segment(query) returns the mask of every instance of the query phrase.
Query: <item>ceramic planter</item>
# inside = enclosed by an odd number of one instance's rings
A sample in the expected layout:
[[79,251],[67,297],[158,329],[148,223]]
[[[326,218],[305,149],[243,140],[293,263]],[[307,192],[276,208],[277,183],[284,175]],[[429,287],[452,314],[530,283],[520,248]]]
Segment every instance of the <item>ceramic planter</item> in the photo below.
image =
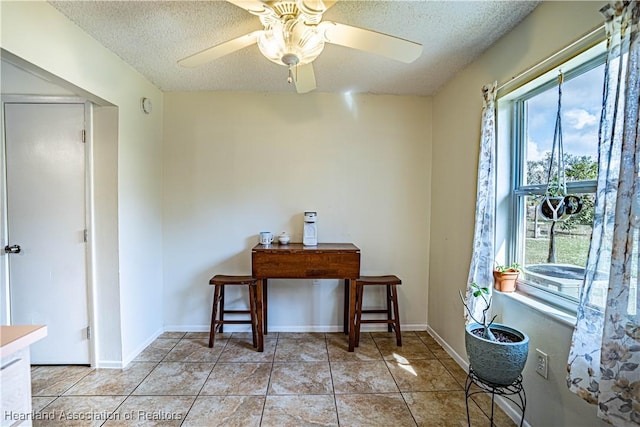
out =
[[495,270],[493,271],[494,283],[494,288],[499,291],[504,292],[514,292],[516,288],[516,281],[519,276],[519,271],[505,271],[503,272]]
[[466,326],[465,333],[465,346],[470,365],[478,377],[488,383],[505,386],[513,383],[520,375],[526,363],[528,353],[529,339],[527,335],[522,332],[507,326],[499,324],[491,324],[491,331],[504,331],[519,337],[521,341],[513,343],[491,341],[475,335],[471,331],[484,328],[481,324],[471,323]]

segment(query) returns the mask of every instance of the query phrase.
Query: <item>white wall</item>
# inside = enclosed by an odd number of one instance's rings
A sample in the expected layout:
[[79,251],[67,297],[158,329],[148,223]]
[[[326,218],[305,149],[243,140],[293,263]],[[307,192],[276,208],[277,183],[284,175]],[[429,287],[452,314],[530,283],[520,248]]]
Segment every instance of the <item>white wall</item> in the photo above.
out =
[[29,73],[22,69],[4,60],[0,61],[0,86],[2,91],[2,95],[12,94],[21,95],[56,96],[74,96],[75,94],[55,84],[33,74]]
[[[49,73],[74,88],[73,92],[93,100],[103,100],[118,108],[117,149],[109,152],[115,155],[95,159],[99,167],[117,169],[117,187],[106,191],[105,198],[117,197],[117,210],[107,212],[103,223],[116,228],[117,238],[110,240],[104,254],[118,259],[96,259],[116,270],[118,283],[113,283],[114,278],[97,282],[98,294],[106,299],[98,302],[100,308],[98,337],[100,344],[98,358],[100,363],[116,366],[129,360],[162,330],[162,280],[161,183],[162,93],[148,81],[44,1],[29,2],[0,2],[1,26],[0,45],[4,51]],[[153,114],[144,116],[139,107],[140,100],[143,96],[151,99],[154,104]]]
[[121,316],[118,247],[118,169],[118,107],[93,107],[93,126],[92,130],[93,150],[93,190],[92,241],[92,251],[93,279],[96,285],[92,298],[95,309],[94,328],[98,333],[98,350],[100,366],[118,366],[122,359],[121,334],[122,323]]
[[[570,44],[603,23],[598,11],[602,4],[598,2],[543,2],[532,14],[467,68],[448,82],[433,99],[433,170],[429,307],[429,326],[462,357],[466,358],[464,346],[464,324],[458,290],[465,288],[472,246],[480,123],[480,114],[482,106],[481,86],[494,80],[503,83]],[[530,337],[530,360],[524,371],[524,385],[528,395],[526,420],[533,426],[596,426],[605,425],[596,416],[596,407],[585,403],[579,398],[568,391],[565,380],[567,357],[571,333],[570,326],[551,319],[511,299],[497,297],[496,308],[503,322],[522,328]],[[549,354],[550,379],[546,380],[536,374],[532,356],[537,347]]]
[[[245,93],[166,93],[165,99],[164,134],[164,242],[165,322],[167,329],[209,330],[212,294],[207,280],[216,273],[250,273],[250,248],[256,244],[259,231],[290,232],[293,241],[301,241],[303,210],[318,210],[319,242],[353,242],[362,250],[362,274],[394,273],[404,281],[399,292],[402,323],[410,327],[425,328],[428,276],[431,149],[431,98],[366,95]],[[342,288],[335,280],[322,280],[320,285],[313,286],[310,280],[270,280],[269,285],[269,324],[272,331],[315,331],[342,330]],[[370,304],[381,304],[382,300],[373,295]]]

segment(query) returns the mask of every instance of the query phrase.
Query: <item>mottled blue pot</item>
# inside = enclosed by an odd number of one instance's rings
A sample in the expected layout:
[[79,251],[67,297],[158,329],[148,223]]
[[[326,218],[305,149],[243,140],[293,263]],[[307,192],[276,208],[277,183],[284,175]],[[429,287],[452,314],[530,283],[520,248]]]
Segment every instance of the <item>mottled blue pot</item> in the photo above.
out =
[[501,324],[491,324],[491,331],[501,330],[513,334],[521,338],[520,342],[513,343],[495,342],[479,337],[470,332],[476,329],[481,329],[482,325],[474,322],[466,326],[465,335],[465,345],[470,365],[478,377],[487,382],[499,385],[508,385],[513,383],[519,376],[524,368],[527,359],[529,342],[528,336],[522,332]]

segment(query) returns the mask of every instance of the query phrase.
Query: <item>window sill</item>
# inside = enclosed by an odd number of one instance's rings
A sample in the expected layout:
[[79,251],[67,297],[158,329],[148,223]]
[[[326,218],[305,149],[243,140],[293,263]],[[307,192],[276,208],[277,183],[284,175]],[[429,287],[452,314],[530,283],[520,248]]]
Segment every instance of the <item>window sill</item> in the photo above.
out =
[[523,304],[559,322],[569,326],[574,326],[576,322],[576,318],[575,314],[565,312],[529,296],[518,292],[512,292],[506,293],[493,290],[495,293]]

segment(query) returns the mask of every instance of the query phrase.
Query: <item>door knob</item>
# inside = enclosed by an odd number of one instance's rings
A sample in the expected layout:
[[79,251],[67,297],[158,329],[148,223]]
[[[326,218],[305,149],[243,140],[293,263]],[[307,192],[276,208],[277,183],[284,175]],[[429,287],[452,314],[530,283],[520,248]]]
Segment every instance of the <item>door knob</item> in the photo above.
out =
[[21,247],[18,245],[14,245],[10,246],[8,245],[4,247],[5,252],[8,253],[16,254],[21,252]]

